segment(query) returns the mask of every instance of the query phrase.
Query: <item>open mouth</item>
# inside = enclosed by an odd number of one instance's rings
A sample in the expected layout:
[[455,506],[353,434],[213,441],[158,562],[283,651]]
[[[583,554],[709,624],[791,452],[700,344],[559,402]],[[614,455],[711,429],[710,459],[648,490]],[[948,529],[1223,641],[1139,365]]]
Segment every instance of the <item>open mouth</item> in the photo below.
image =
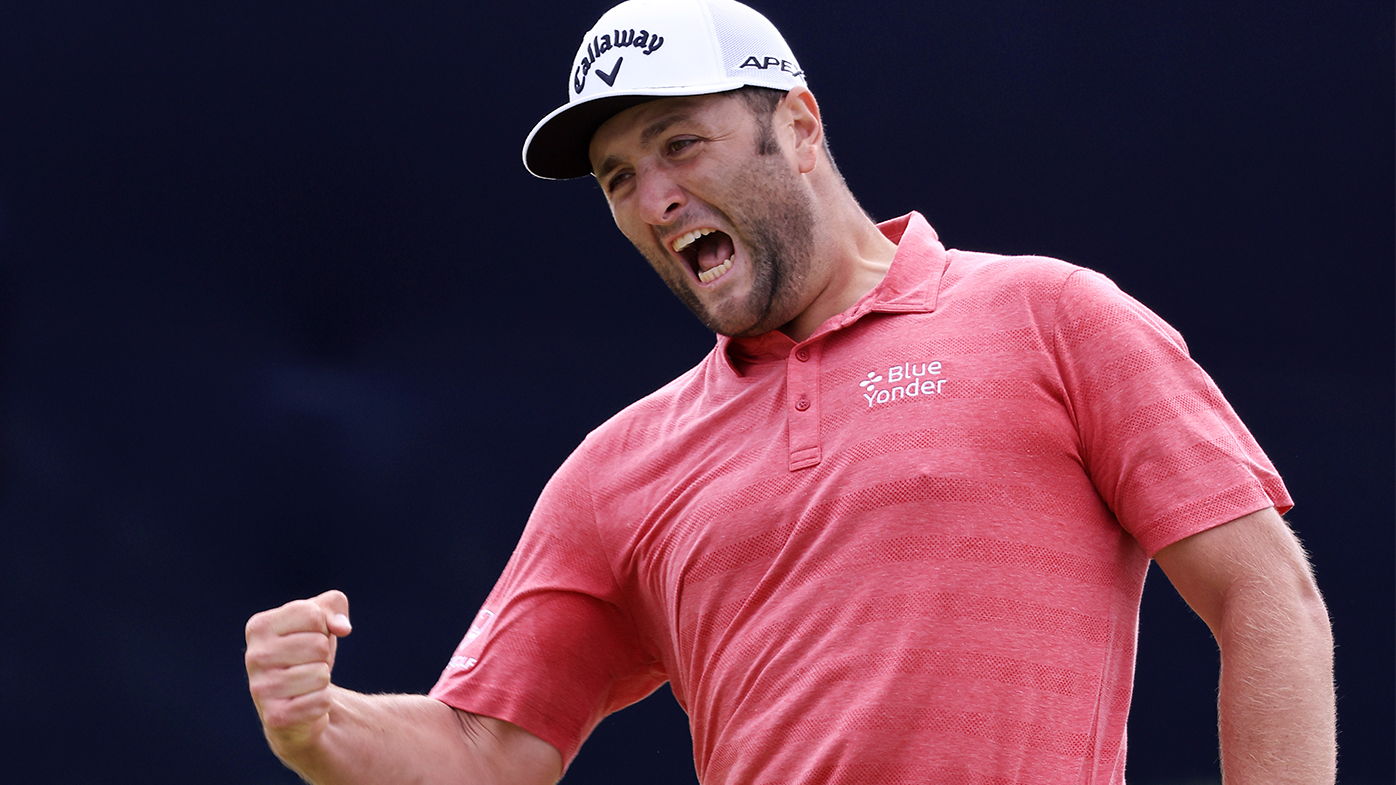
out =
[[672,247],[675,253],[688,262],[700,282],[706,284],[715,281],[732,268],[735,251],[734,243],[728,235],[718,230],[710,228],[697,228],[673,240]]

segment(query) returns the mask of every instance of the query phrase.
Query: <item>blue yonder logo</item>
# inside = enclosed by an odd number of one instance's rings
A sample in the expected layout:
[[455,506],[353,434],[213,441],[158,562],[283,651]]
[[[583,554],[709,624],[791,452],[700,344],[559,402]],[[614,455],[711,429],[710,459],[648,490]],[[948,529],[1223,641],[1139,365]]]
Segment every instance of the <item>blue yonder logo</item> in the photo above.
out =
[[939,361],[907,362],[888,368],[885,375],[872,370],[859,385],[869,408],[882,404],[887,404],[919,397],[944,394],[944,386],[947,380],[942,374],[943,364]]

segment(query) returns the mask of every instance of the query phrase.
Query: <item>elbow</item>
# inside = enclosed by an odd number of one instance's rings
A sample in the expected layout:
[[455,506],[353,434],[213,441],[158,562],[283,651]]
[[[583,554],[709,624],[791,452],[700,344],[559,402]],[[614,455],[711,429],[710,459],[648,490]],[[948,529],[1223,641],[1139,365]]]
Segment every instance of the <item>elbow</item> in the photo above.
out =
[[1331,673],[1333,638],[1327,607],[1312,575],[1306,567],[1279,575],[1264,575],[1232,585],[1221,605],[1218,623],[1213,630],[1224,655],[1228,649],[1285,651],[1314,663],[1325,662]]

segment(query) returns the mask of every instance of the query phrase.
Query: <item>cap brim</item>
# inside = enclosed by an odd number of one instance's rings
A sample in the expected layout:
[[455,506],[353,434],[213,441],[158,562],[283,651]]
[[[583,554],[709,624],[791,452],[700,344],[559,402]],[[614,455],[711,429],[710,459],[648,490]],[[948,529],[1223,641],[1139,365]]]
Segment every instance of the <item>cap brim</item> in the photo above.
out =
[[527,138],[523,150],[523,162],[528,171],[541,178],[564,179],[587,176],[592,172],[589,154],[590,143],[594,134],[607,120],[626,109],[658,98],[719,93],[741,88],[746,82],[738,81],[699,87],[659,88],[620,95],[600,95],[591,99],[567,104],[555,110],[540,121]]

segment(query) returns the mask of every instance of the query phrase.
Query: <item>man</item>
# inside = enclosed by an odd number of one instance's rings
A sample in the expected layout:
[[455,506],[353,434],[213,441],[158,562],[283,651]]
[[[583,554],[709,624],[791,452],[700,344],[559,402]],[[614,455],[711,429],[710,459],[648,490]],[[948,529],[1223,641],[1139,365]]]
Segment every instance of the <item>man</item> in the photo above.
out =
[[632,0],[609,11],[585,38],[569,74],[569,102],[537,125],[525,146],[525,166],[542,177],[596,176],[619,227],[681,299],[721,337],[701,364],[595,430],[550,480],[514,555],[430,696],[362,696],[331,684],[336,638],[349,633],[347,598],[334,591],[255,616],[247,625],[249,683],[273,751],[311,782],[555,782],[600,719],[669,682],[690,717],[699,779],[707,783],[1121,783],[1139,596],[1151,556],[1212,630],[1221,648],[1220,714],[1223,769],[1228,782],[1333,782],[1335,747],[1329,623],[1302,550],[1279,516],[1291,503],[1274,469],[1172,329],[1099,275],[1054,260],[947,251],[919,214],[874,225],[848,191],[825,147],[819,109],[787,44],[765,18],[732,0]]

